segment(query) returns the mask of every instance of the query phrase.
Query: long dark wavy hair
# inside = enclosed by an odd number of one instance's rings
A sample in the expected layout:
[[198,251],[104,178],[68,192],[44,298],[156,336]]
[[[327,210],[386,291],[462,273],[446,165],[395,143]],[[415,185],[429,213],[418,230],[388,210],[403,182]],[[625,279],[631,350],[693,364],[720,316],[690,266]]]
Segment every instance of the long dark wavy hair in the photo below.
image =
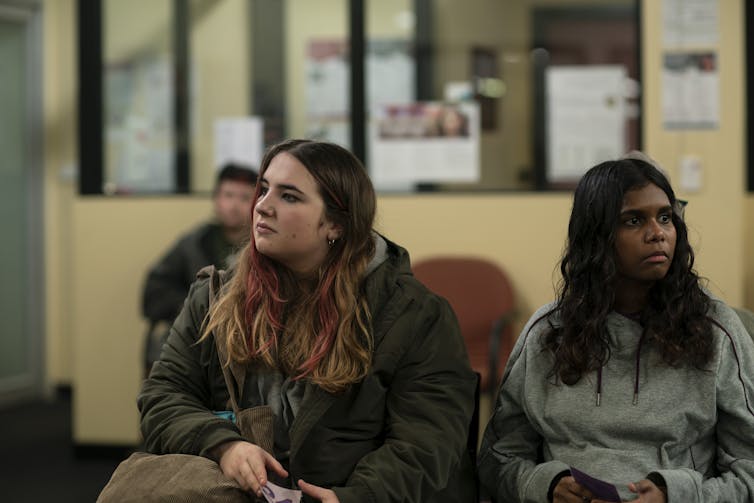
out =
[[[618,274],[616,248],[616,234],[625,192],[653,184],[664,191],[672,207],[677,208],[676,197],[666,177],[654,166],[641,160],[623,159],[602,163],[592,168],[583,176],[576,189],[569,223],[567,243],[560,265],[562,276],[555,308],[561,323],[545,335],[545,348],[554,354],[554,364],[550,376],[558,378],[567,385],[575,384],[584,374],[606,364],[610,357],[610,348],[607,341],[606,320],[614,306]],[[645,343],[654,344],[667,364],[673,366],[690,365],[701,369],[711,360],[713,351],[711,322],[707,316],[710,300],[700,285],[700,278],[693,269],[694,254],[689,242],[685,222],[677,211],[673,211],[672,220],[677,235],[674,256],[667,275],[651,287],[646,305],[641,314]]]

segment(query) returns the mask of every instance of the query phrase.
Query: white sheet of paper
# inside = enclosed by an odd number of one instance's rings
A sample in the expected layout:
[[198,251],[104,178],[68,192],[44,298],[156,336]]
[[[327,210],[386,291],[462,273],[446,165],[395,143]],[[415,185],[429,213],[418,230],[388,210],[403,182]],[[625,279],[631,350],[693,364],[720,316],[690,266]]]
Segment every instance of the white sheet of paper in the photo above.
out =
[[300,503],[302,492],[299,490],[294,490],[281,487],[269,481],[265,486],[262,487],[262,492],[268,503]]
[[719,127],[720,119],[720,80],[718,68],[717,51],[692,51],[690,52],[665,52],[663,60],[662,89],[663,109],[663,124],[666,129],[715,129]]
[[255,116],[245,117],[222,117],[214,120],[214,158],[215,168],[219,170],[227,163],[236,162],[258,170],[264,153],[263,135],[264,129],[263,118]]
[[663,18],[663,46],[676,48],[713,46],[717,44],[719,40],[720,25],[719,0],[663,0],[662,4]]
[[625,128],[626,122],[625,97],[627,69],[621,65],[600,65],[582,66],[552,65],[546,71],[547,129],[547,181],[552,182],[565,182],[578,180],[589,167],[606,160],[618,158],[627,150]]

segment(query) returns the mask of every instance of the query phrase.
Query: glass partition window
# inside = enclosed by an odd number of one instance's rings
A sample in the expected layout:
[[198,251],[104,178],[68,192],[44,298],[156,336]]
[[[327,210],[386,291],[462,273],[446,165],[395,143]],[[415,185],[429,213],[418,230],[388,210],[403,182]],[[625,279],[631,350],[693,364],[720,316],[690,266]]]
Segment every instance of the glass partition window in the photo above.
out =
[[217,169],[227,162],[232,162],[258,168],[262,148],[262,129],[249,120],[250,103],[252,82],[251,78],[250,35],[251,16],[249,0],[231,0],[215,1],[195,0],[189,3],[187,33],[189,49],[189,87],[189,163],[191,190],[195,192],[208,192],[212,190]]
[[285,43],[286,130],[287,136],[332,141],[350,147],[350,113],[349,88],[350,76],[348,14],[348,6],[346,0],[285,0],[283,27]]
[[102,7],[104,41],[103,45],[104,147],[104,192],[111,193],[171,192],[175,189],[174,176],[173,82],[172,27],[172,2],[168,0],[136,0],[125,2],[118,0],[104,0]]
[[[404,90],[370,103],[369,168],[379,188],[462,191],[557,189],[573,186],[585,169],[600,161],[616,157],[639,146],[637,16],[635,0],[592,2],[525,0],[468,0],[461,2],[430,0],[409,2],[370,0],[367,21],[369,41],[377,40],[387,33],[414,41],[413,51],[408,53],[417,72],[394,83]],[[448,135],[441,130],[445,120],[464,126],[464,135]],[[381,90],[384,80],[367,78],[367,82]],[[412,28],[399,32],[401,21]],[[390,135],[382,134],[387,130],[400,133]]]
[[257,167],[265,147],[287,137],[302,137],[333,141],[352,149],[365,163],[379,191],[477,191],[570,189],[589,166],[640,147],[640,101],[637,0],[609,0],[587,3],[575,0],[211,0],[102,0],[104,191],[109,193],[210,192],[217,169],[227,160]]

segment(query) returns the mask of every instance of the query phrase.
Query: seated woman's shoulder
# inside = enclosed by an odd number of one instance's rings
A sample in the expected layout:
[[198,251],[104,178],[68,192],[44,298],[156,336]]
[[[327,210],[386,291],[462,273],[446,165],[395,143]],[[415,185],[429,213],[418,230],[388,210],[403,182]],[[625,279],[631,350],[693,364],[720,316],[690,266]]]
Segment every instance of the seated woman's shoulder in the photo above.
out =
[[537,309],[530,317],[524,328],[523,333],[531,332],[538,333],[555,328],[558,328],[561,324],[561,320],[556,306],[557,306],[556,302],[550,302]]

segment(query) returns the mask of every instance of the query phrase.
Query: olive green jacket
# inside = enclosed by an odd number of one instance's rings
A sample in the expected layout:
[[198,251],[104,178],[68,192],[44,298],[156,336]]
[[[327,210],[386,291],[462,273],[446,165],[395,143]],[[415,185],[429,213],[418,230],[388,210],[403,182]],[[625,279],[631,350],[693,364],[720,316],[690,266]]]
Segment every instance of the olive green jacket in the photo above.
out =
[[[331,394],[309,383],[290,429],[290,477],[333,489],[341,502],[436,502],[471,501],[475,493],[473,468],[466,449],[476,378],[471,370],[455,316],[445,300],[431,293],[411,275],[408,252],[388,241],[387,258],[365,280],[364,290],[372,315],[374,354],[372,368],[365,379],[340,395]],[[242,438],[234,423],[217,417],[210,411],[227,409],[228,395],[213,340],[196,343],[208,305],[208,281],[204,279],[194,283],[185,305],[175,323],[161,355],[137,400],[142,415],[141,426],[147,451],[158,453],[190,453],[209,457],[212,449],[222,443]],[[238,406],[242,408],[260,405],[243,396]]]

